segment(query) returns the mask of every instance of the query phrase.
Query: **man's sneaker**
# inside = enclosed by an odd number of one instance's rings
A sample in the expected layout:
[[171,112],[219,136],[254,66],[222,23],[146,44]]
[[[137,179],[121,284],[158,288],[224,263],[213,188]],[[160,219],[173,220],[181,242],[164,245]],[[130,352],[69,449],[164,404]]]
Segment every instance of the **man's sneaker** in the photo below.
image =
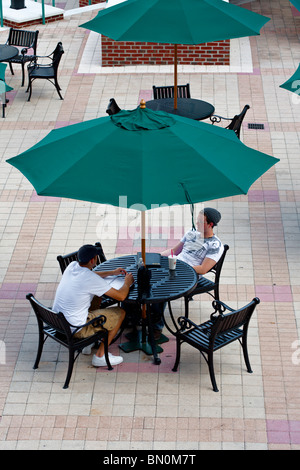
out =
[[[103,367],[103,366],[107,367],[107,363],[104,355],[101,357],[94,355],[92,361],[92,365],[95,367]],[[119,356],[113,356],[110,352],[109,354],[109,359],[110,363],[112,366],[117,365],[123,362],[123,357]]]
[[94,345],[95,344],[90,344],[92,345],[89,345],[82,349],[82,354],[85,355],[90,355],[91,353],[92,348]]

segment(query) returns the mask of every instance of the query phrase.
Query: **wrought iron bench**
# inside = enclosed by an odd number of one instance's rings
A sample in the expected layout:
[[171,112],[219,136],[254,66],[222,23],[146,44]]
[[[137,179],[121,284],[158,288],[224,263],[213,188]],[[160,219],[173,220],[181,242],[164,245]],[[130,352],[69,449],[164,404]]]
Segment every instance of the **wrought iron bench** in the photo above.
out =
[[[180,361],[181,344],[185,342],[198,349],[208,364],[211,382],[215,392],[219,392],[215,377],[213,360],[214,352],[237,340],[239,341],[242,347],[245,362],[248,372],[252,373],[251,367],[248,354],[247,341],[248,328],[251,317],[260,299],[255,297],[249,304],[237,310],[234,310],[223,303],[219,301],[214,301],[213,306],[215,310],[212,314],[209,321],[201,324],[197,325],[189,319],[183,316],[179,317],[177,330],[175,334],[176,338],[176,358],[174,366],[172,370],[176,372]],[[225,313],[227,309],[230,313]]]
[[89,345],[96,343],[101,340],[104,340],[106,362],[109,370],[113,369],[109,361],[108,348],[108,331],[104,328],[88,338],[78,339],[74,337],[75,333],[84,326],[91,324],[95,326],[101,326],[106,322],[106,317],[102,315],[90,321],[83,325],[75,327],[69,323],[61,312],[57,313],[43,305],[30,293],[25,296],[29,301],[33,309],[37,319],[39,332],[39,341],[37,355],[33,368],[36,369],[38,368],[43,349],[44,344],[47,338],[51,338],[69,350],[69,359],[67,376],[63,388],[68,388],[72,373],[75,361],[84,348]]
[[[13,58],[8,60],[11,72],[14,75],[12,64],[20,64],[22,68],[22,82],[21,86],[24,86],[25,78],[25,63],[34,60],[36,55],[37,43],[39,31],[29,31],[11,28],[10,27],[9,36],[5,44],[21,48],[23,48],[18,55]],[[27,54],[29,49],[32,49],[32,54]]]

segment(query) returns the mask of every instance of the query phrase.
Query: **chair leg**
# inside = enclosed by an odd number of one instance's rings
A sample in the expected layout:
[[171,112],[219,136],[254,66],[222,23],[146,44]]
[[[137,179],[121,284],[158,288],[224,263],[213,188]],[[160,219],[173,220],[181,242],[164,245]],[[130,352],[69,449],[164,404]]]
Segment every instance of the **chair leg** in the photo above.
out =
[[5,118],[5,109],[6,105],[4,102],[2,105],[2,117]]
[[176,358],[175,363],[173,367],[172,371],[176,372],[177,371],[180,360],[180,359],[181,348],[180,350],[181,345],[180,340],[177,336],[176,341]]
[[9,62],[10,70],[12,75],[14,75],[13,66],[12,68],[12,64],[13,63]]
[[72,375],[73,368],[75,360],[74,357],[74,351],[71,347],[69,350],[69,359],[68,370],[64,386],[63,385],[63,389],[67,389],[69,385],[70,380]]
[[28,87],[26,91],[27,93],[29,89],[29,94],[27,102],[28,100],[29,102],[31,97],[32,91],[32,82],[30,78],[29,79]]
[[253,373],[252,369],[251,368],[248,352],[247,343],[247,335],[244,335],[242,341],[241,345],[242,345],[243,352],[245,363],[247,368],[247,372],[249,373]]
[[61,100],[63,100],[63,98],[60,92],[61,89],[57,81],[57,79],[54,80],[54,81],[57,92]]
[[23,63],[21,64],[22,68],[22,81],[21,85],[23,88],[25,81],[25,64]]
[[43,327],[39,327],[39,341],[37,354],[36,359],[34,364],[33,369],[37,369],[39,364],[43,348],[43,346],[45,341],[44,334],[42,328]]
[[217,392],[219,391],[217,386],[215,377],[213,361],[213,353],[211,350],[208,354],[208,358],[207,358],[209,370],[211,381],[213,388],[214,391]]

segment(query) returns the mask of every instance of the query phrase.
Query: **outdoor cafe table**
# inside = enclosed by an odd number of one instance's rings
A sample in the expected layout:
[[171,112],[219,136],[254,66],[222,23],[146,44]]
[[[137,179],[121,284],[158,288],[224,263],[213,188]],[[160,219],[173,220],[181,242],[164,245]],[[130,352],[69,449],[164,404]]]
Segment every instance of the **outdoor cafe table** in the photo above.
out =
[[197,275],[194,269],[183,261],[177,260],[176,269],[174,273],[169,271],[167,257],[161,256],[161,263],[160,267],[150,267],[151,272],[150,289],[148,297],[138,298],[137,273],[137,262],[135,254],[112,259],[105,262],[95,268],[96,271],[102,271],[113,270],[119,267],[124,268],[127,272],[132,273],[135,281],[134,285],[130,289],[128,296],[124,302],[130,304],[146,304],[146,320],[148,327],[148,338],[147,340],[146,325],[145,320],[142,319],[142,330],[133,333],[134,337],[128,335],[132,340],[119,346],[124,352],[129,352],[137,350],[142,350],[148,355],[153,354],[155,364],[160,364],[161,361],[157,354],[163,350],[154,340],[150,317],[150,305],[156,303],[168,302],[179,298],[191,292],[195,287],[197,283]]
[[151,100],[146,102],[146,107],[154,111],[163,111],[172,114],[196,120],[203,120],[208,118],[214,113],[215,109],[213,105],[207,102],[198,99],[186,98],[177,98],[177,109],[174,109],[174,98],[164,98],[162,99],[157,99]]
[[11,59],[18,55],[19,52],[17,48],[13,46],[7,45],[1,45],[0,43],[0,62],[6,61]]

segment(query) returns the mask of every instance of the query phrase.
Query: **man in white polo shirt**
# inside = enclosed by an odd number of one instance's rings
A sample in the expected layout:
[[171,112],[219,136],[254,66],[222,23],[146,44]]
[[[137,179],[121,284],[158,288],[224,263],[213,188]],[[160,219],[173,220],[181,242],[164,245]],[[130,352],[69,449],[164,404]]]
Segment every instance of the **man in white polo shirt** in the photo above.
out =
[[[78,262],[74,261],[70,263],[64,272],[57,290],[53,306],[54,311],[63,313],[69,323],[74,326],[81,326],[97,316],[104,315],[107,319],[104,326],[108,331],[108,343],[109,345],[117,333],[125,317],[125,311],[119,307],[111,307],[103,309],[98,308],[91,311],[91,307],[92,301],[105,294],[115,300],[122,301],[126,299],[130,288],[134,281],[132,274],[128,274],[123,268],[117,268],[116,270],[103,272],[96,272],[92,270],[97,264],[97,248],[93,245],[83,245],[78,252]],[[107,366],[104,354],[104,345],[102,341],[99,348],[93,357],[92,364],[96,367]],[[124,285],[118,290],[111,287],[109,283],[104,279],[108,276],[124,274]],[[91,324],[75,333],[75,337],[82,338],[93,335],[97,330]],[[111,365],[115,365],[120,364],[124,359],[120,356],[113,356],[110,352],[109,354]]]

